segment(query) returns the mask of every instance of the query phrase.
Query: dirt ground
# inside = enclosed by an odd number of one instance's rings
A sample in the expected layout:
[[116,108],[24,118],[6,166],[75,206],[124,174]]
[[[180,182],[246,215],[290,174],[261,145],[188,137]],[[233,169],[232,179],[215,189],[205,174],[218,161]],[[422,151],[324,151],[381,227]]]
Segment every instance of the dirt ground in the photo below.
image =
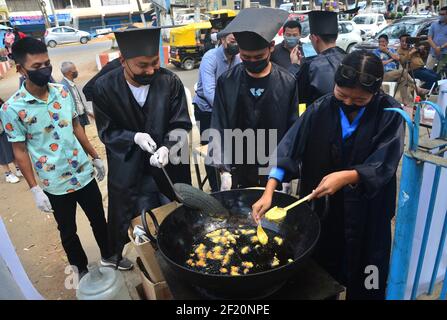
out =
[[[56,224],[52,216],[42,213],[36,208],[27,184],[23,178],[20,183],[14,185],[6,183],[1,172],[0,181],[0,216],[5,224],[16,251],[31,281],[35,287],[46,299],[59,300],[75,299],[75,290],[66,290],[64,284],[66,277],[65,268],[69,264],[61,244]],[[99,261],[100,255],[91,231],[88,221],[82,211],[78,209],[77,219],[79,236],[90,262]],[[5,99],[17,89],[18,77],[14,70],[10,70],[5,79],[0,80],[0,95]],[[78,63],[78,70],[82,70],[78,82],[83,84],[97,72],[95,62],[91,60]],[[102,158],[106,160],[104,147],[97,135],[96,128],[93,121],[86,129],[88,137]],[[123,272],[131,295],[134,299],[138,298],[134,287],[140,282],[136,270],[129,272]],[[107,184],[106,179],[99,184],[103,196],[104,206],[107,211]],[[124,251],[131,260],[135,260],[135,253],[132,249],[128,248]],[[193,182],[195,177],[193,171]]]
[[[30,280],[43,297],[47,299],[58,300],[75,299],[75,290],[66,290],[64,284],[66,276],[65,269],[68,264],[66,256],[61,244],[56,224],[52,215],[48,215],[41,212],[36,208],[33,199],[26,181],[22,178],[19,184],[6,184],[1,171],[0,182],[0,215],[6,227],[12,242]],[[100,256],[87,219],[78,207],[77,219],[79,236],[90,261],[99,261]],[[18,88],[18,76],[12,68],[4,79],[0,80],[0,90],[4,100]],[[84,83],[97,72],[95,61],[91,61],[77,63],[78,70],[82,70],[78,83]],[[91,142],[103,159],[105,159],[105,150],[97,135],[96,127],[93,123],[85,129]],[[99,185],[102,192],[105,206],[107,205],[106,181],[102,181]],[[126,275],[126,281],[134,283],[133,279],[137,279],[136,272],[132,276]],[[56,61],[52,64],[57,65],[61,61]]]

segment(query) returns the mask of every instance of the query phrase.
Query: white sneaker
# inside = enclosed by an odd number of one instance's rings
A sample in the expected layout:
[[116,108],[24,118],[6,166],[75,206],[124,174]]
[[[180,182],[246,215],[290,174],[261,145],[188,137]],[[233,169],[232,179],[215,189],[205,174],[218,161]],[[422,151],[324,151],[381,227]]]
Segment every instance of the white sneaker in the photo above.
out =
[[6,177],[6,182],[14,184],[19,182],[20,180],[17,176],[12,173],[11,173],[7,176]]
[[20,169],[17,168],[16,171],[15,176],[18,177],[23,177],[23,175],[20,170]]

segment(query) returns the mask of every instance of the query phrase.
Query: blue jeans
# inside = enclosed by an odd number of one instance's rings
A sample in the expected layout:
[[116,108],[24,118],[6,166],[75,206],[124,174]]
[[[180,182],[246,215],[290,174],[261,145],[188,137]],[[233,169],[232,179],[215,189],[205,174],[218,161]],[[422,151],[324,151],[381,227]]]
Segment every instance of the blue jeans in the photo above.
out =
[[427,89],[431,89],[434,83],[441,79],[440,78],[438,74],[432,70],[431,70],[424,67],[417,69],[413,70],[413,74],[415,78],[420,80],[424,82],[422,88]]

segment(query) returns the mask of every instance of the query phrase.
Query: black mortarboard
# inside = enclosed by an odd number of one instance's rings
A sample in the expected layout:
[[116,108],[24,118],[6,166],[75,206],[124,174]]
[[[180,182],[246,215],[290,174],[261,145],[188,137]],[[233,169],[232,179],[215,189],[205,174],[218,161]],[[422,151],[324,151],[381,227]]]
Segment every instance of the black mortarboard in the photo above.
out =
[[234,19],[222,32],[224,34],[228,34],[233,33],[237,41],[240,48],[244,50],[249,50],[253,51],[263,49],[269,46],[270,43],[273,39],[288,17],[288,13],[284,10],[268,8],[248,8],[240,11],[240,12]]
[[309,17],[309,24],[310,34],[321,35],[333,35],[338,33],[338,20],[337,13],[328,11],[311,11],[308,13]]
[[216,29],[221,30],[224,28],[223,22],[221,18],[214,18],[209,20],[211,24],[212,28]]
[[118,31],[114,32],[120,51],[122,55],[126,59],[128,59],[140,56],[156,56],[159,54],[160,36],[160,28],[139,28],[135,29],[130,29],[122,31]]
[[224,29],[234,18],[235,17],[228,17],[228,15],[226,14],[218,18],[214,18],[209,20],[212,26],[212,28],[220,30]]

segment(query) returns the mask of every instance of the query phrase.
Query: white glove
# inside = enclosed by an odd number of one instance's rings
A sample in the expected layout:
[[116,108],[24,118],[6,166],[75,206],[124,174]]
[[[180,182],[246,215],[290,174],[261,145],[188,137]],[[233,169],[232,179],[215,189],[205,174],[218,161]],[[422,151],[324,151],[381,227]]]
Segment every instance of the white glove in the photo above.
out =
[[292,184],[290,183],[282,183],[282,192],[288,194],[292,194]]
[[139,132],[135,134],[134,138],[134,142],[144,151],[151,153],[151,154],[155,152],[157,148],[156,144],[149,134],[140,132]]
[[221,175],[221,191],[231,190],[232,184],[232,175],[228,172],[223,172]]
[[43,211],[48,213],[53,212],[51,204],[48,197],[47,196],[40,187],[41,186],[36,186],[30,189],[33,194],[34,200],[39,210]]
[[150,158],[150,165],[155,166],[153,167],[161,168],[167,165],[169,161],[169,150],[166,146],[161,146]]
[[100,182],[104,179],[105,175],[105,167],[103,162],[101,159],[97,158],[98,159],[93,159],[92,163],[96,171],[96,177],[99,182]]

